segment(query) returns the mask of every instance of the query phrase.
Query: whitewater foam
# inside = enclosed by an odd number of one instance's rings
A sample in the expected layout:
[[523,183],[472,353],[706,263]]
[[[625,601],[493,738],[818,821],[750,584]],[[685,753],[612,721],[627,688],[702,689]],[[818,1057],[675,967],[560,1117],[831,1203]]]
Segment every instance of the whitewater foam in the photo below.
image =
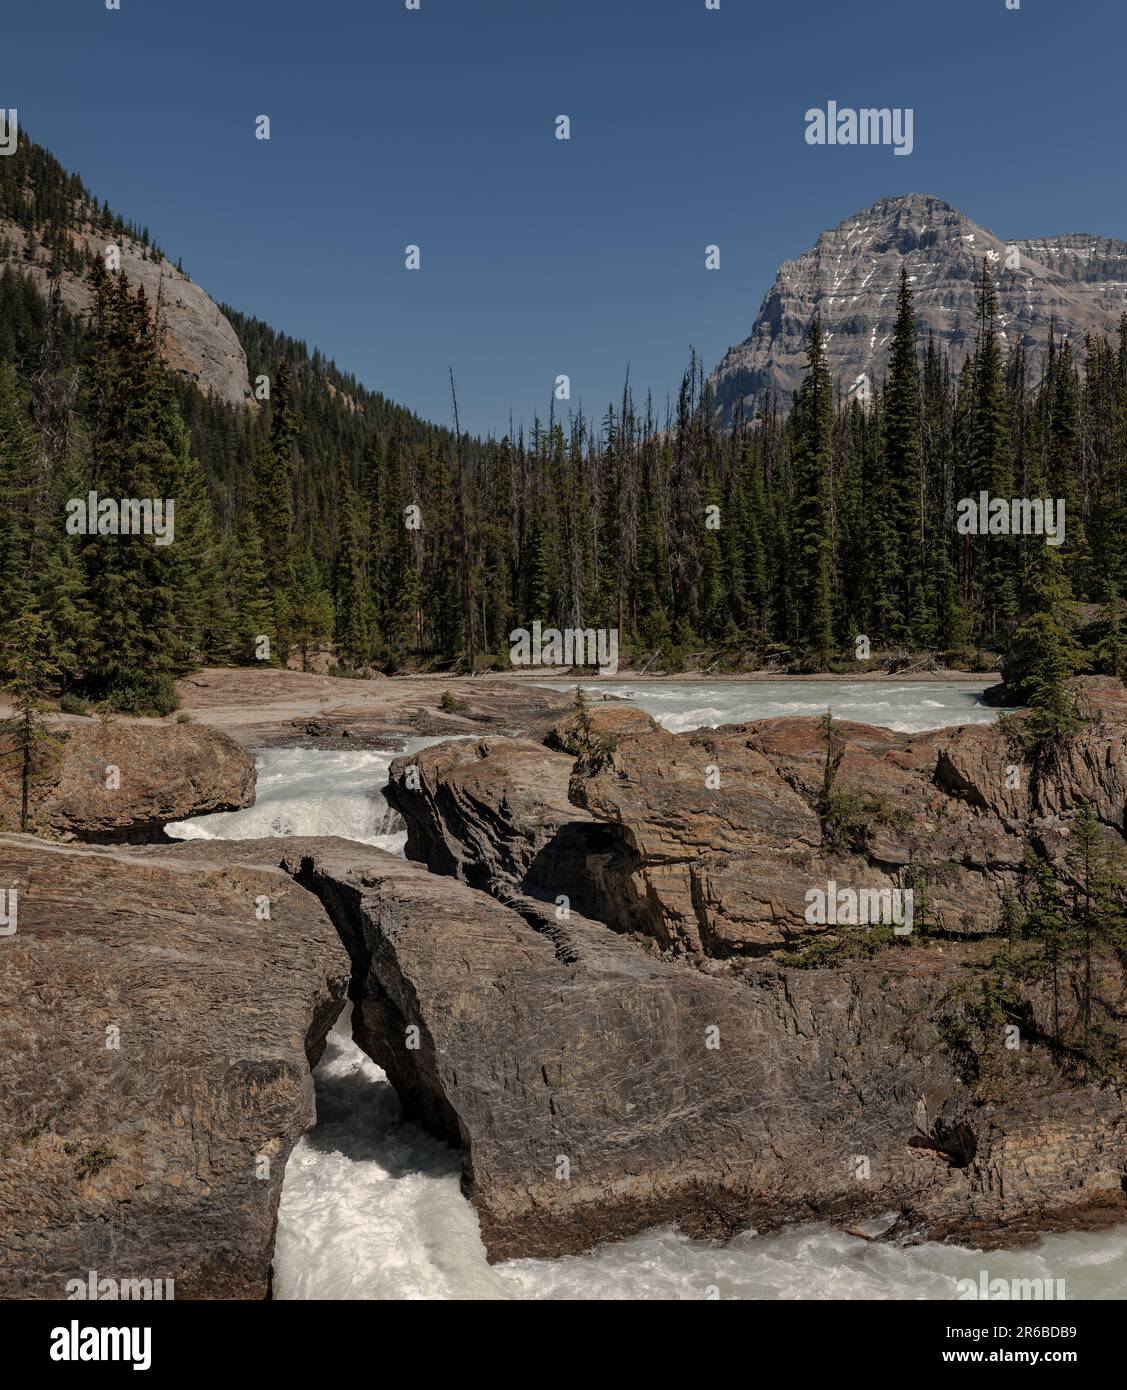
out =
[[[239,811],[213,814],[170,824],[166,831],[176,839],[244,839],[335,835],[402,854],[407,837],[403,821],[382,796],[391,763],[400,753],[363,750],[330,751],[284,748],[259,750],[256,755],[257,782],[254,806]],[[445,740],[439,736],[406,740],[404,752],[413,752]]]
[[[817,716],[830,710],[836,718],[888,727],[899,732],[913,733],[956,724],[993,722],[1003,710],[982,703],[983,682],[899,682],[777,681],[716,683],[666,680],[635,684],[601,680],[583,687],[593,703],[606,696],[623,698],[629,690],[632,702],[653,715],[657,722],[672,732],[786,716]],[[552,689],[573,690],[575,683],[552,682]]]

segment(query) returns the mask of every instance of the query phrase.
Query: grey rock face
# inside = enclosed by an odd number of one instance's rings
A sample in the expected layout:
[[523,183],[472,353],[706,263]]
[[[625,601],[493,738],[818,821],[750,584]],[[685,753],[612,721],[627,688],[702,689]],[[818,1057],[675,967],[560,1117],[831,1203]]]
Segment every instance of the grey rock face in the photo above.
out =
[[[150,306],[162,303],[165,331],[163,354],[170,368],[195,384],[205,395],[211,393],[230,404],[241,405],[252,401],[245,353],[232,325],[207,293],[171,263],[125,236],[114,241],[121,251],[121,268],[133,286],[142,285]],[[0,242],[7,240],[12,249],[7,259],[17,271],[30,273],[44,296],[48,290],[48,267],[46,255],[41,251],[33,264],[24,259],[26,236],[15,223],[0,219]],[[66,271],[61,278],[61,295],[66,308],[82,316],[90,310],[93,297],[87,279]],[[102,257],[108,244],[105,237],[88,232],[71,234],[75,243]]]
[[1085,234],[1004,241],[936,197],[910,194],[880,201],[824,233],[800,258],[782,263],[747,340],[727,351],[712,376],[721,416],[728,422],[739,400],[750,414],[773,387],[786,402],[798,387],[806,367],[806,339],[812,319],[819,314],[827,331],[832,380],[843,395],[866,396],[887,370],[901,268],[906,268],[912,284],[921,344],[933,333],[937,346],[950,352],[956,370],[975,345],[977,280],[986,257],[997,288],[999,308],[997,326],[1005,348],[1023,344],[1036,368],[1052,327],[1082,353],[1086,333],[1114,333],[1127,306],[1127,242]]

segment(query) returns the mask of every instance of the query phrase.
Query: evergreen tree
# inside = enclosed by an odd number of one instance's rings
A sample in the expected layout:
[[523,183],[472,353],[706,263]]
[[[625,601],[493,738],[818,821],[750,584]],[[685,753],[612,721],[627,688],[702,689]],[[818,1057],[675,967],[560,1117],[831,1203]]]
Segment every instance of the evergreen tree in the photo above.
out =
[[353,669],[361,669],[370,659],[369,613],[370,608],[366,574],[363,563],[362,538],[364,529],[360,513],[360,505],[348,473],[347,465],[342,457],[338,473],[339,538],[334,575],[334,597],[337,655],[343,664]]
[[1002,674],[1013,699],[1030,707],[1031,713],[1024,723],[1031,739],[1042,749],[1078,730],[1083,722],[1078,711],[1075,675],[1083,656],[1070,630],[1069,613],[1071,594],[1057,549],[1039,543],[1028,568],[1026,584],[1026,614],[1013,635],[1002,665]]
[[1105,583],[1103,591],[1104,611],[1101,619],[1098,639],[1093,648],[1093,658],[1098,671],[1125,681],[1127,677],[1127,608],[1114,581],[1109,578]]
[[1049,863],[1041,862],[1036,866],[1026,922],[1026,931],[1035,942],[1035,954],[1031,963],[1036,977],[1048,981],[1050,996],[1050,1029],[1054,1047],[1060,1048],[1063,1042],[1061,1016],[1062,984],[1074,938],[1072,926],[1059,884]]
[[296,569],[294,583],[287,601],[285,613],[285,634],[287,646],[295,646],[301,654],[302,671],[308,670],[308,659],[311,652],[330,640],[333,629],[333,608],[331,599],[319,573],[310,548],[307,546],[300,555]]
[[[701,539],[699,630],[702,637],[708,642],[718,642],[724,640],[726,629],[726,613],[730,610],[725,601],[727,596],[723,568],[723,555],[720,538],[723,531],[724,514],[720,504],[720,495],[715,485],[711,483],[705,492],[704,534]],[[719,529],[715,529],[708,523],[715,518],[719,523]]]
[[[822,668],[856,637],[971,656],[974,647],[1005,650],[1006,675],[1033,703],[1043,741],[1072,724],[1071,678],[1083,664],[1068,611],[1071,598],[1095,606],[1087,631],[1095,670],[1124,675],[1122,601],[1127,570],[1127,315],[1115,344],[1093,333],[1080,348],[1052,332],[1039,383],[1021,346],[1004,356],[989,266],[983,264],[973,356],[957,374],[935,340],[917,344],[910,282],[902,274],[886,384],[834,406],[824,332],[814,325],[809,372],[790,411],[768,390],[751,422],[738,409],[728,433],[718,427],[712,389],[694,355],[664,420],[624,396],[596,430],[579,414],[496,442],[427,424],[361,384],[305,345],[225,307],[245,350],[251,380],[271,374],[271,402],[249,410],[206,395],[163,365],[160,330],[139,292],[95,265],[95,307],[89,323],[65,311],[56,281],[45,300],[36,279],[91,266],[74,236],[77,208],[106,238],[145,233],[87,198],[78,182],[22,136],[15,157],[0,161],[0,220],[21,232],[0,245],[0,591],[0,632],[34,602],[53,633],[60,684],[129,709],[170,708],[173,677],[201,661],[258,660],[262,635],[280,660],[292,633],[321,631],[331,589],[339,663],[471,663],[480,652],[504,654],[510,627],[532,622],[610,626],[669,667],[707,647],[734,662],[784,660]],[[1042,546],[999,535],[961,536],[954,526],[957,502],[983,489],[993,497],[1064,497],[1068,540],[1055,563]],[[151,537],[65,534],[63,507],[94,489],[104,498],[175,498],[176,543],[156,548]],[[721,507],[720,531],[701,525],[708,505]],[[407,505],[421,508],[422,530],[403,525]],[[18,262],[28,232],[35,278]]]
[[218,593],[205,637],[213,659],[240,664],[273,663],[279,656],[273,624],[274,611],[267,585],[264,561],[255,514],[246,512],[234,537],[226,537],[217,549],[216,562]]
[[810,336],[807,374],[796,399],[793,413],[796,486],[793,559],[797,605],[796,641],[823,668],[829,660],[832,642],[830,565],[832,550],[831,525],[831,483],[833,428],[830,375],[820,321],[815,319]]
[[31,433],[25,410],[18,396],[14,371],[9,365],[0,369],[0,641],[4,640],[13,623],[24,614],[31,599],[29,553],[31,530],[29,522],[32,494],[33,456]]
[[537,516],[533,521],[529,536],[527,559],[525,565],[527,577],[525,592],[525,626],[529,626],[535,620],[546,624],[551,621],[551,592],[546,539],[542,522]]
[[295,576],[292,542],[293,520],[293,476],[297,429],[291,401],[292,373],[288,361],[282,360],[277,367],[272,385],[268,437],[260,442],[255,462],[255,509],[276,630],[280,637]]
[[890,520],[893,536],[883,555],[888,559],[882,584],[884,598],[881,631],[909,644],[930,645],[935,637],[925,582],[924,484],[921,441],[921,394],[913,302],[906,267],[901,270],[897,319],[894,328],[884,412],[884,444],[889,492],[888,499],[877,499],[872,521],[885,514]]
[[[177,417],[162,388],[164,377],[144,291],[132,294],[124,274],[110,278],[97,266],[94,273],[96,350],[91,370],[93,421],[91,483],[102,499],[170,500],[166,486],[176,474]],[[171,673],[184,658],[178,652],[175,543],[158,547],[155,535],[101,533],[86,537],[82,552],[95,620],[84,657],[92,689],[120,711],[169,713],[176,703]]]
[[53,635],[36,607],[30,604],[8,628],[5,665],[13,673],[4,685],[13,698],[15,716],[7,724],[6,753],[18,763],[21,786],[20,831],[28,831],[30,791],[33,781],[44,765],[50,739],[45,727],[47,720],[44,696],[58,671],[51,658]]
[[[974,391],[971,446],[971,497],[984,490],[993,498],[1012,498],[1012,480],[1010,422],[1001,351],[996,332],[997,300],[988,264],[984,258],[978,300],[978,342],[973,364]],[[981,627],[983,638],[996,645],[1005,639],[1017,608],[1014,538],[994,534],[978,537],[973,549],[975,559],[973,576],[981,607]]]

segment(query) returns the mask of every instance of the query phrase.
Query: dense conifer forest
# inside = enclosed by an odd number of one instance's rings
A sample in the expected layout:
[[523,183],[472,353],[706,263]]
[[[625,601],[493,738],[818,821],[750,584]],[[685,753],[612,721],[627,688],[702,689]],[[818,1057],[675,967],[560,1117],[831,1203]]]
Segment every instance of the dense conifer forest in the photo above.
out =
[[[275,661],[331,644],[339,673],[426,667],[468,672],[508,663],[510,630],[532,625],[617,628],[626,658],[654,668],[853,670],[860,646],[985,670],[1005,651],[1019,680],[1048,659],[1054,670],[1127,671],[1123,602],[1127,570],[1127,318],[1116,341],[1053,342],[1044,362],[1002,348],[989,266],[982,264],[976,343],[959,372],[915,330],[910,283],[902,281],[890,372],[866,402],[835,395],[820,324],[811,325],[807,378],[788,411],[777,399],[722,431],[700,363],[691,361],[676,396],[660,411],[625,390],[598,420],[549,410],[524,431],[482,441],[425,422],[363,386],[304,345],[228,308],[254,381],[267,377],[270,397],[244,409],[209,398],[162,366],[160,313],[124,276],[64,250],[77,206],[108,232],[150,240],[97,203],[42,150],[0,162],[0,211],[53,249],[55,267],[90,276],[95,306],[87,322],[67,312],[56,289],[45,298],[16,262],[0,274],[0,674],[11,676],[15,632],[39,631],[59,689],[124,710],[171,709],[173,678],[200,663]],[[175,543],[161,548],[151,537],[68,534],[65,504],[94,490],[102,497],[176,499]],[[958,502],[986,492],[993,498],[1064,498],[1066,543],[1050,547],[1041,536],[962,535],[956,527]]]

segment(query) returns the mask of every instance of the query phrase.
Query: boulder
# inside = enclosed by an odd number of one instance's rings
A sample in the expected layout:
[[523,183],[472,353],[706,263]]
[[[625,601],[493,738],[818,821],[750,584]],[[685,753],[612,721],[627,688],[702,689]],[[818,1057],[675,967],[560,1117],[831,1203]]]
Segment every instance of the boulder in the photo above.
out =
[[[574,752],[554,751],[574,738],[574,718],[546,723],[540,730],[547,744],[501,737],[452,741],[392,761],[385,795],[389,803],[403,816],[408,832],[406,855],[438,873],[451,874],[502,899],[514,890],[553,900],[563,896],[581,912],[604,906],[611,896],[610,886],[596,881],[602,861],[611,857],[615,840],[607,827],[569,800],[569,784],[575,760]],[[615,739],[624,730],[661,732],[650,716],[621,704],[594,708],[588,734],[594,740]],[[635,930],[634,924],[623,921],[623,930]]]
[[[33,782],[28,826],[39,834],[68,835],[93,843],[142,843],[160,840],[168,823],[214,812],[236,810],[251,805],[255,795],[254,757],[225,733],[194,724],[140,722],[103,724],[95,720],[84,720],[53,731],[45,749],[44,766]],[[21,791],[18,760],[11,755],[12,736],[9,732],[0,743],[0,828],[15,830],[19,825]]]
[[450,741],[392,761],[385,797],[403,815],[408,830],[407,857],[426,863],[435,872],[452,874],[478,886],[488,886],[491,880],[521,882],[539,852],[565,823],[593,819],[568,801],[568,786],[574,758],[566,754],[549,752],[541,745],[519,740],[499,738]]
[[16,932],[0,938],[0,1018],[5,1056],[0,1083],[0,1298],[64,1299],[72,1279],[173,1279],[176,1298],[260,1299],[268,1296],[276,1214],[285,1165],[295,1141],[316,1119],[311,1071],[347,995],[349,957],[321,905],[278,868],[278,842],[198,842],[176,847],[116,850],[47,843],[25,835],[0,835],[0,882],[18,893]]

